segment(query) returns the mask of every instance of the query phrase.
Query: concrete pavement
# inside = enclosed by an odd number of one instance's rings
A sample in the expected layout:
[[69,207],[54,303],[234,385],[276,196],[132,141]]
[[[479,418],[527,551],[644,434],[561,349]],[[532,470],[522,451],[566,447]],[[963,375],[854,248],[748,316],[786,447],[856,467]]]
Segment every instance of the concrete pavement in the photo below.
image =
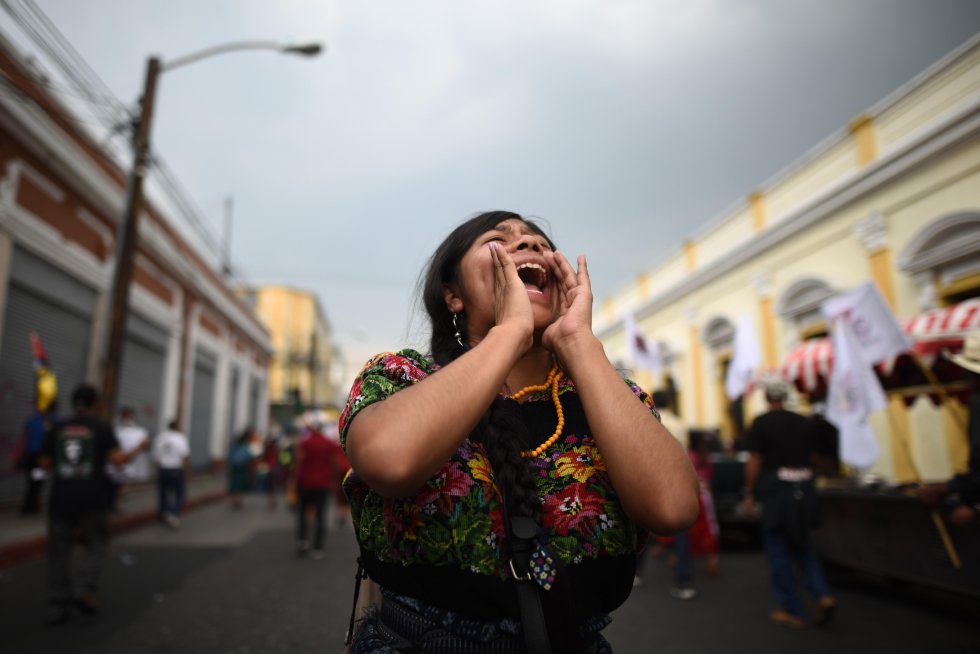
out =
[[[0,511],[0,571],[44,555],[46,551],[46,537],[47,525],[44,511],[38,514],[22,516],[14,505]],[[111,516],[109,525],[114,535],[157,521],[157,491],[155,482],[151,482],[133,485],[126,488],[119,501],[119,512]],[[201,505],[220,500],[226,496],[227,479],[225,473],[193,473],[188,480],[185,509],[190,510]]]
[[[295,514],[282,506],[270,511],[264,495],[250,495],[241,511],[232,510],[228,502],[206,502],[187,512],[176,532],[152,520],[113,536],[100,594],[102,613],[94,618],[76,615],[62,627],[43,627],[45,563],[35,559],[0,572],[0,649],[19,653],[67,651],[85,654],[175,653],[287,653],[339,651],[349,616],[357,549],[350,527],[331,525],[323,561],[295,556]],[[960,654],[980,653],[980,602],[832,570],[831,577],[841,608],[829,628],[794,631],[770,623],[766,617],[772,607],[764,558],[756,548],[723,551],[719,578],[705,579],[702,561],[695,560],[697,598],[683,602],[669,596],[671,573],[664,561],[650,558],[643,583],[614,615],[606,634],[618,654],[729,654],[792,651],[799,654],[837,654],[954,652]],[[211,490],[224,490],[215,479]]]

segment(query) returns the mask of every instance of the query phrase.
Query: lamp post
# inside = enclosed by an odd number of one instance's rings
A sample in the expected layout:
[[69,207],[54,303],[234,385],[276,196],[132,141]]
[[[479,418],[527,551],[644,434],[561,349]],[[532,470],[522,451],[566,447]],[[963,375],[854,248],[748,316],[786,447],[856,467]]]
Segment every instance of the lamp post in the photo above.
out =
[[125,325],[129,307],[129,291],[133,276],[140,209],[142,204],[142,187],[149,163],[149,136],[158,79],[161,73],[223,53],[242,50],[264,49],[312,57],[320,53],[323,47],[318,43],[284,44],[268,41],[240,41],[207,48],[175,59],[168,63],[161,62],[158,57],[150,57],[147,62],[140,114],[135,127],[132,168],[129,176],[125,209],[116,239],[116,261],[109,302],[109,327],[104,349],[105,359],[103,378],[103,407],[107,418],[111,418],[115,406],[121,370]]

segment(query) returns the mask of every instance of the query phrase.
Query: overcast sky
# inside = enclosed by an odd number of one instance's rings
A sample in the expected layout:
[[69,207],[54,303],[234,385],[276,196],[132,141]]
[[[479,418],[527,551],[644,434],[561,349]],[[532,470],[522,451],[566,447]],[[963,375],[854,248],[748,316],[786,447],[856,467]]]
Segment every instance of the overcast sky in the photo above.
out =
[[[244,39],[320,39],[327,53],[310,61],[261,51],[229,54],[167,73],[161,78],[152,137],[155,150],[167,161],[217,234],[221,231],[224,198],[234,197],[233,258],[247,281],[286,283],[316,291],[350,366],[358,367],[372,352],[425,342],[414,302],[415,281],[427,257],[452,227],[480,210],[507,209],[542,218],[563,251],[588,256],[597,301],[632,282],[636,274],[677,251],[682,241],[856,116],[980,30],[980,3],[976,0],[656,0],[440,1],[210,0],[34,0],[118,97],[129,105],[139,97],[147,55],[158,54],[166,61],[215,44]],[[0,11],[4,32],[11,28],[9,16]]]

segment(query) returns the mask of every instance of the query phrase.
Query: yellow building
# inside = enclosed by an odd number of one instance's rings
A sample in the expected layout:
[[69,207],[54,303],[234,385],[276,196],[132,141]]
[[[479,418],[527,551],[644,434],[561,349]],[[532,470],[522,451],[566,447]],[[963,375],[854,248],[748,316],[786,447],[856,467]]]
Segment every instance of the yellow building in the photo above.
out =
[[[634,284],[597,303],[594,324],[611,358],[629,364],[623,328],[623,316],[634,314],[639,330],[669,356],[668,375],[679,391],[679,410],[691,426],[720,430],[724,438],[734,438],[740,417],[745,425],[764,408],[760,392],[752,394],[736,412],[724,394],[724,374],[732,352],[735,327],[747,315],[757,327],[763,370],[778,370],[805,340],[827,333],[819,309],[823,301],[872,279],[899,319],[906,320],[980,295],[980,36],[976,36],[858,117],[756,189],[746,189],[745,199],[690,238],[662,263],[640,273]],[[872,471],[892,480],[941,479],[965,468],[967,454],[963,405],[953,400],[937,406],[924,392],[889,390],[890,408],[872,417],[882,454]],[[638,381],[649,388],[665,382],[637,370]],[[952,348],[963,335],[947,324]],[[794,398],[805,412],[806,396]]]
[[332,406],[336,404],[337,394],[336,376],[339,371],[338,355],[326,316],[316,295],[312,292],[287,286],[268,285],[241,288],[239,292],[256,311],[270,332],[272,345],[274,351],[268,374],[268,393],[272,406],[295,408],[299,403],[303,408]]

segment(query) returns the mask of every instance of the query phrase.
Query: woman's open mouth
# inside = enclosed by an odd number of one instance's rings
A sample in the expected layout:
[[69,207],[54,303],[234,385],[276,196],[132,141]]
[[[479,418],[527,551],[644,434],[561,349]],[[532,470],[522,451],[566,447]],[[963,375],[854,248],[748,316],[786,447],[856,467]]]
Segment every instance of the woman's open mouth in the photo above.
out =
[[534,293],[543,294],[547,291],[548,278],[549,276],[547,270],[540,264],[531,262],[527,262],[517,266],[517,273],[529,293]]

